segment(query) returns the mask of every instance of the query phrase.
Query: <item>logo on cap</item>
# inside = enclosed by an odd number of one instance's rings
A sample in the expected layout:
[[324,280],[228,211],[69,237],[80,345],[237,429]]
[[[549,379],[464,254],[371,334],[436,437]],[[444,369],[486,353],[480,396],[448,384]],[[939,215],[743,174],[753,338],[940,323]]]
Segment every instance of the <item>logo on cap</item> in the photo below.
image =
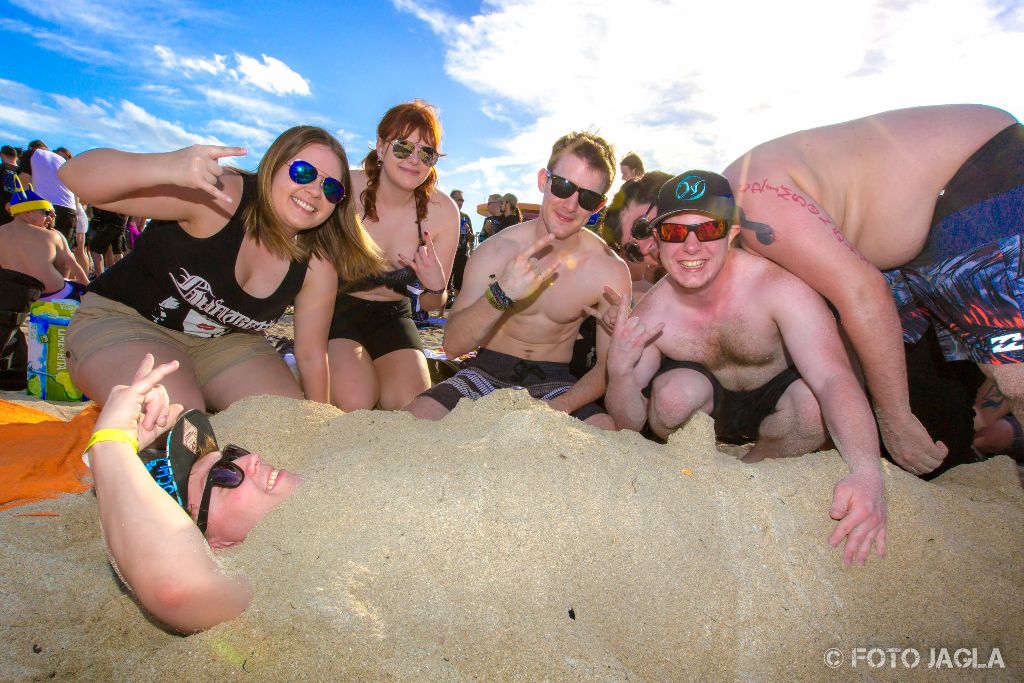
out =
[[695,175],[691,175],[683,178],[677,185],[675,192],[676,198],[683,201],[694,201],[703,197],[706,191],[706,182],[704,178]]

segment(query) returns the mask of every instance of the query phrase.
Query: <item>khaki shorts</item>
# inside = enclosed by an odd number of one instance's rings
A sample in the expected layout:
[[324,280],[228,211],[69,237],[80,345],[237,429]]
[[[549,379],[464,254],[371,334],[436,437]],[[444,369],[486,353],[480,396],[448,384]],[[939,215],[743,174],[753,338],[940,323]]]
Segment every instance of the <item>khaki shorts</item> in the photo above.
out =
[[263,335],[238,332],[210,338],[197,337],[160,326],[144,318],[132,308],[94,293],[86,293],[71,320],[65,340],[66,356],[79,367],[88,357],[101,350],[127,342],[138,341],[154,342],[168,345],[188,355],[193,365],[199,386],[203,386],[217,375],[235,365],[262,355],[279,357],[275,349]]

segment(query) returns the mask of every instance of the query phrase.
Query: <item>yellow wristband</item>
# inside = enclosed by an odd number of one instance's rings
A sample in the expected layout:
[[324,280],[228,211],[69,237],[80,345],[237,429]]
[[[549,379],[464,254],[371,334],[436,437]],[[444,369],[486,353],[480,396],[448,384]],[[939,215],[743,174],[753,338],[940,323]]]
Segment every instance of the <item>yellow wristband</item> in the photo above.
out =
[[94,432],[85,449],[86,451],[90,450],[93,445],[99,442],[120,442],[125,443],[131,446],[134,452],[138,453],[139,446],[137,438],[126,431],[121,429],[111,428],[106,428]]

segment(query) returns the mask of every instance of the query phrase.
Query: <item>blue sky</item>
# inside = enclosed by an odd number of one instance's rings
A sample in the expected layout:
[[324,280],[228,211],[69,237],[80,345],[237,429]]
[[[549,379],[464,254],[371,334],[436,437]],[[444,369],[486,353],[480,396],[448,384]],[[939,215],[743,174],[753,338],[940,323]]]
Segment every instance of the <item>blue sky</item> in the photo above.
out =
[[494,191],[516,193],[522,201],[539,201],[535,180],[555,138],[572,129],[591,129],[609,138],[621,156],[636,149],[651,167],[675,173],[695,166],[717,170],[755,144],[785,133],[899,107],[956,102],[982,102],[1024,116],[1024,96],[1019,70],[1024,61],[1024,3],[1019,0],[793,0],[759,1],[614,0],[381,0],[365,2],[302,3],[277,0],[225,3],[186,0],[12,0],[0,3],[0,30],[5,48],[0,73],[0,141],[23,146],[34,137],[76,153],[97,146],[160,152],[199,142],[245,145],[251,154],[237,163],[252,168],[275,135],[297,123],[320,124],[341,138],[356,165],[372,143],[376,122],[389,106],[418,96],[439,106],[446,134],[439,169],[442,189],[462,188],[473,206]]

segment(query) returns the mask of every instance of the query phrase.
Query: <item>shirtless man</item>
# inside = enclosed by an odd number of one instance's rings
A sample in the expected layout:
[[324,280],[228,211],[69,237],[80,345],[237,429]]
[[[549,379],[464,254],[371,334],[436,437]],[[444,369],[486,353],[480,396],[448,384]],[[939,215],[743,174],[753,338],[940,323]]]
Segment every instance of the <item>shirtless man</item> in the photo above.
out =
[[[918,475],[933,471],[948,454],[944,443],[934,442],[910,408],[903,340],[916,341],[930,322],[939,328],[949,358],[970,358],[993,377],[1019,416],[1024,415],[1024,352],[1021,300],[1016,295],[1024,184],[1024,129],[1006,111],[978,105],[949,105],[892,111],[840,124],[799,132],[762,144],[735,161],[724,171],[744,212],[743,246],[778,263],[816,289],[838,309],[842,324],[862,365],[887,449],[899,465]],[[902,305],[900,314],[883,271],[895,269],[896,295]]]
[[32,191],[21,188],[19,183],[19,187],[12,197],[9,210],[14,220],[0,227],[0,268],[16,271],[35,278],[42,283],[44,293],[40,300],[73,298],[78,300],[88,284],[87,276],[76,260],[64,237],[54,229],[55,213],[52,204]]
[[[130,385],[114,386],[101,412],[86,454],[94,482],[104,539],[114,569],[144,608],[171,630],[187,633],[203,630],[242,614],[252,599],[252,588],[245,576],[226,573],[209,549],[228,547],[242,542],[263,517],[302,485],[301,477],[270,465],[255,454],[228,444],[221,451],[206,417],[197,410],[180,417],[183,406],[171,403],[161,380],[178,368],[177,360],[154,367],[153,355],[146,354]],[[155,442],[159,450],[137,451]],[[156,438],[174,425],[167,440]]]
[[693,169],[666,182],[659,193],[651,224],[660,243],[659,254],[667,275],[649,290],[628,320],[629,306],[620,303],[607,359],[608,383],[606,406],[619,426],[639,431],[647,422],[654,433],[665,439],[699,410],[714,416],[717,438],[734,443],[756,443],[743,459],[748,462],[810,453],[825,443],[823,419],[850,471],[835,487],[830,515],[840,522],[828,541],[835,547],[845,538],[844,561],[864,564],[873,543],[879,556],[884,555],[886,515],[877,436],[867,398],[856,380],[832,316],[822,298],[807,285],[767,260],[730,246],[740,231],[738,213],[727,181],[717,174]]
[[532,396],[548,401],[549,405],[602,428],[614,428],[611,418],[593,403],[604,394],[607,333],[598,331],[596,365],[576,382],[568,368],[578,331],[586,315],[584,308],[599,305],[603,312],[609,305],[602,296],[603,287],[629,293],[631,280],[625,264],[593,233],[583,229],[590,216],[602,207],[616,170],[613,149],[604,139],[589,133],[570,133],[555,142],[547,166],[538,172],[538,189],[544,194],[538,218],[505,229],[480,246],[466,266],[463,294],[454,304],[444,335],[445,352],[453,358],[479,348],[478,355],[453,377],[420,394],[406,409],[421,418],[441,419],[463,398],[475,399],[498,388],[527,388]]

